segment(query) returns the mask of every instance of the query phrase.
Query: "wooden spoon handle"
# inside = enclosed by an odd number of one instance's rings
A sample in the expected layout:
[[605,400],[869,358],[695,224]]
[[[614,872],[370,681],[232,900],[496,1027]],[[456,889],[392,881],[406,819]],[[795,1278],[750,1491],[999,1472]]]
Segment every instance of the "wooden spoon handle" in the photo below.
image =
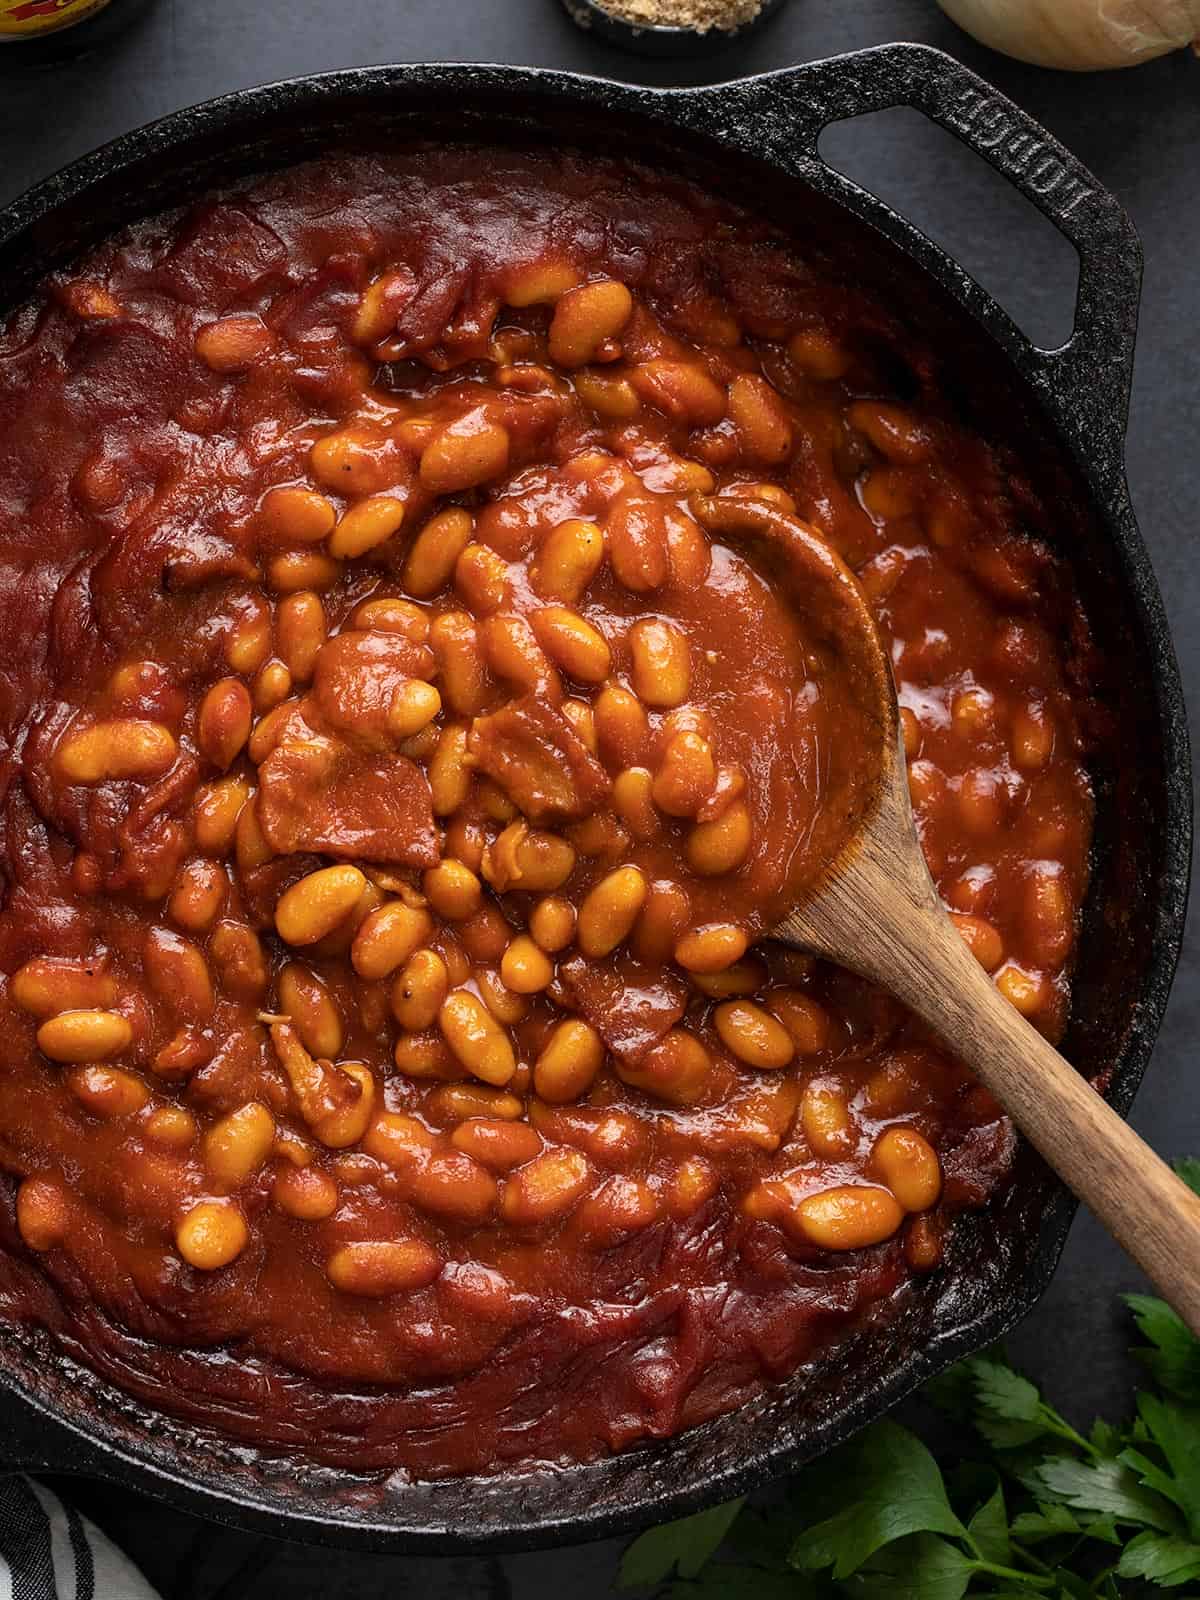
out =
[[1200,1337],[1200,1199],[1045,1039],[1002,996],[971,955],[940,906],[909,906],[903,926],[889,930],[895,941],[874,974],[928,1023],[1005,1107],[1026,1137],[1126,1250],[1195,1334]]

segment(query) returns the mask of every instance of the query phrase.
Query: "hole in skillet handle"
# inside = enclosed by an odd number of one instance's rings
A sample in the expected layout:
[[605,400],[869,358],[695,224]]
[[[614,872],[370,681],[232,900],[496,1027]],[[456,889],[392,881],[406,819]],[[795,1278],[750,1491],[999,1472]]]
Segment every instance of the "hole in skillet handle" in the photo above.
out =
[[1077,248],[1042,211],[1031,206],[998,172],[987,166],[963,143],[912,107],[896,107],[830,123],[821,134],[818,147],[822,160],[900,213],[962,265],[1000,304],[1035,345],[1048,350],[1063,346],[1073,334],[1080,270]]
[[637,25],[613,14],[598,0],[562,0],[563,7],[576,25],[593,36],[628,52],[654,58],[699,58],[717,54],[735,43],[744,41],[747,36],[783,8],[788,0],[763,0],[759,10],[750,20],[731,29],[713,26],[701,31],[692,27],[667,25]]
[[[796,120],[801,130],[812,133],[813,156],[840,185],[853,186],[817,154],[817,138],[829,125],[898,106],[911,106],[950,133],[1002,175],[1053,224],[1078,253],[1079,271],[1073,332],[1056,350],[1036,347],[1007,318],[996,318],[993,303],[980,287],[901,215],[885,228],[942,280],[954,276],[954,296],[993,331],[1052,403],[1061,425],[1103,491],[1124,492],[1124,446],[1142,270],[1141,242],[1125,210],[1084,165],[1012,101],[948,54],[922,45],[896,44],[822,61],[778,75],[772,95],[787,89],[807,102]],[[769,76],[744,85],[750,93],[773,82]]]

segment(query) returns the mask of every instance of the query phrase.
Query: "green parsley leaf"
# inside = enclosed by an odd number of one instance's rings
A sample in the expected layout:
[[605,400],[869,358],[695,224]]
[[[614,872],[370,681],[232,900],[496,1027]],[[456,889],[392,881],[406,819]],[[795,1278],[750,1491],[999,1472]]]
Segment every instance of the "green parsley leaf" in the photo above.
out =
[[1117,1571],[1121,1577],[1143,1578],[1169,1588],[1200,1576],[1200,1546],[1191,1541],[1147,1530],[1135,1537],[1123,1552]]
[[814,1586],[795,1572],[786,1574],[764,1571],[757,1567],[716,1562],[705,1567],[695,1580],[673,1583],[668,1592],[672,1600],[827,1600],[831,1592],[827,1588]]
[[800,1570],[815,1571],[832,1566],[834,1578],[842,1579],[857,1571],[879,1548],[907,1535],[924,1532],[962,1537],[966,1530],[950,1506],[940,1469],[930,1451],[912,1432],[887,1418],[873,1426],[822,1464],[845,1488],[843,1509],[800,1535],[792,1548],[791,1561]]
[[1026,1544],[1035,1544],[1051,1538],[1066,1536],[1081,1537],[1084,1531],[1083,1526],[1067,1505],[1054,1502],[1039,1502],[1036,1511],[1019,1513],[1013,1520],[1011,1527],[1011,1536]]
[[973,1575],[973,1563],[949,1542],[932,1534],[922,1533],[893,1542],[843,1585],[844,1593],[858,1600],[962,1600]]
[[967,1525],[968,1537],[981,1558],[995,1565],[1006,1566],[1011,1564],[1011,1550],[1008,1519],[1002,1485],[998,1483],[993,1494],[973,1515]]
[[618,1583],[623,1589],[659,1584],[675,1570],[684,1578],[694,1577],[718,1548],[742,1507],[743,1499],[733,1501],[649,1530],[634,1540],[625,1551],[620,1568]]
[[1124,1300],[1133,1312],[1139,1331],[1150,1343],[1150,1348],[1138,1347],[1133,1353],[1144,1365],[1157,1385],[1166,1391],[1186,1401],[1200,1401],[1200,1344],[1176,1313],[1160,1299],[1142,1295],[1127,1295]]
[[1200,1159],[1189,1157],[1177,1159],[1173,1164],[1174,1171],[1192,1191],[1200,1195]]
[[1200,1537],[1200,1411],[1163,1400],[1149,1393],[1140,1393],[1137,1399],[1139,1418],[1151,1439],[1165,1458],[1167,1470],[1163,1473],[1138,1452],[1124,1452],[1121,1459],[1126,1462],[1130,1456],[1136,1457],[1136,1468],[1144,1483],[1170,1500],[1182,1511],[1193,1536]]
[[1147,1492],[1127,1463],[1124,1455],[1117,1461],[1086,1462],[1063,1454],[1051,1457],[1024,1475],[1023,1482],[1038,1501],[1056,1502],[1079,1510],[1111,1515],[1120,1521],[1173,1532],[1174,1522],[1169,1509],[1157,1495]]

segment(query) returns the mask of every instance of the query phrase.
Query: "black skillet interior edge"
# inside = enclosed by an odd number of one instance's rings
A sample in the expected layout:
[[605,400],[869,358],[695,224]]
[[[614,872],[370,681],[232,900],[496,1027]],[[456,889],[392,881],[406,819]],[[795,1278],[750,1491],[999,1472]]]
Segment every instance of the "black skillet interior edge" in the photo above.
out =
[[[1125,1112],[1145,1068],[1168,995],[1182,933],[1191,850],[1190,767],[1182,692],[1161,600],[1125,491],[1122,445],[1140,277],[1140,248],[1122,209],[1050,136],[953,59],[924,47],[897,44],[709,89],[656,91],[532,69],[444,65],[364,68],[245,90],[174,115],[112,143],[37,186],[0,215],[0,306],[20,300],[41,276],[124,223],[248,172],[290,163],[336,143],[436,136],[613,148],[690,174],[853,254],[853,266],[956,354],[964,411],[992,418],[1036,469],[1058,515],[1088,610],[1118,670],[1112,693],[1131,702],[1121,768],[1098,776],[1098,856],[1067,1052],[1089,1073],[1106,1077],[1111,1102]],[[834,1366],[796,1377],[734,1412],[675,1438],[583,1467],[499,1478],[380,1484],[294,1462],[275,1462],[140,1409],[90,1374],[62,1362],[46,1337],[7,1329],[0,1347],[0,1451],[39,1468],[94,1473],[236,1527],[355,1548],[457,1553],[543,1546],[608,1535],[710,1506],[818,1455],[885,1411],[934,1372],[995,1340],[1037,1302],[1059,1257],[1075,1202],[1026,1151],[1007,1196],[961,1236],[946,1271],[877,1320]],[[910,224],[820,162],[816,136],[830,121],[895,104],[918,105],[1006,173],[1076,243],[1082,261],[1076,334],[1060,352],[1037,352],[982,290]]]

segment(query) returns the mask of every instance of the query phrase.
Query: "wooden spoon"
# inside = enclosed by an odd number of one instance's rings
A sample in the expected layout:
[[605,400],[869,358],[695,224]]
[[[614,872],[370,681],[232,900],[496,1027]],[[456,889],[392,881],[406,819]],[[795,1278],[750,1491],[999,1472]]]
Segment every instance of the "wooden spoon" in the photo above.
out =
[[840,766],[835,763],[822,829],[827,847],[812,876],[801,883],[797,903],[771,935],[862,974],[891,992],[925,1022],[996,1097],[1028,1140],[1133,1258],[1194,1333],[1200,1337],[1200,1197],[1193,1193],[1091,1086],[998,991],[954,928],[931,877],[913,824],[893,676],[873,617],[854,575],[810,527],[766,503],[724,497],[695,497],[692,509],[709,531],[733,544],[750,545],[761,564],[785,567],[783,576],[808,625],[823,629],[822,647],[837,656],[827,680],[854,706],[839,713]]

